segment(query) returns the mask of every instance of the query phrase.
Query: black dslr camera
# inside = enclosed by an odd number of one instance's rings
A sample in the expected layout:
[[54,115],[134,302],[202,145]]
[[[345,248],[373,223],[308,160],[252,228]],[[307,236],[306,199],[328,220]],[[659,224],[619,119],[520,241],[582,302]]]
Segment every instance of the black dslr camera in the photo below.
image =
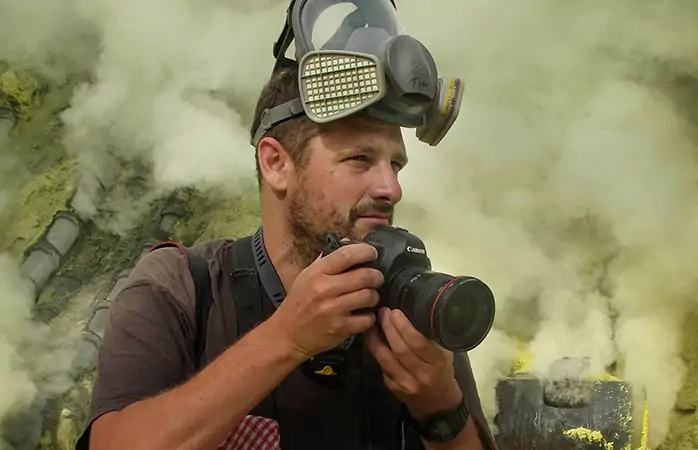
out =
[[[454,276],[432,271],[424,243],[405,229],[385,226],[364,236],[363,242],[370,244],[378,251],[378,258],[369,264],[362,265],[382,271],[385,281],[379,290],[380,300],[378,308],[385,306],[391,309],[400,309],[423,335],[435,341],[450,351],[468,351],[476,347],[485,339],[493,324],[495,312],[494,296],[488,286],[478,279],[466,276]],[[339,241],[335,235],[328,235],[323,257],[343,246],[353,244]]]

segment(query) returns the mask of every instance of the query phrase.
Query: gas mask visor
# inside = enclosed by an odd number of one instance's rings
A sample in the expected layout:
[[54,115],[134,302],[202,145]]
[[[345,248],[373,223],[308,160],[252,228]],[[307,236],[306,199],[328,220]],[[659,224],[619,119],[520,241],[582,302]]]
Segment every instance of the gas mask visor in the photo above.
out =
[[[457,118],[462,100],[462,82],[457,78],[439,78],[433,57],[425,46],[406,33],[398,17],[392,0],[294,0],[289,8],[286,25],[274,47],[274,55],[278,61],[275,70],[283,63],[297,64],[300,98],[269,109],[263,113],[260,124],[251,143],[255,147],[264,135],[277,124],[304,113],[313,121],[320,124],[340,119],[361,111],[382,121],[408,128],[416,128],[417,138],[433,147],[442,140]],[[295,45],[295,62],[284,56],[293,40]]]

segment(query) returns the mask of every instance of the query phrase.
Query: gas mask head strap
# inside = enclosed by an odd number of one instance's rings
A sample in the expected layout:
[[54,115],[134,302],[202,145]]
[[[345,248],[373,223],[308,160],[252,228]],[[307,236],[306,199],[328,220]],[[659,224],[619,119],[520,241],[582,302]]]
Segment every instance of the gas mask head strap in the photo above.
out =
[[286,58],[285,53],[293,40],[294,40],[294,34],[291,22],[291,12],[295,4],[295,0],[292,0],[288,9],[285,24],[277,40],[273,46],[273,55],[276,61],[273,71],[273,73],[283,67],[295,64],[293,60]]
[[300,98],[298,98],[293,100],[265,110],[262,114],[260,123],[252,140],[251,145],[256,148],[257,145],[267,132],[277,125],[285,121],[304,114],[304,110],[302,102]]

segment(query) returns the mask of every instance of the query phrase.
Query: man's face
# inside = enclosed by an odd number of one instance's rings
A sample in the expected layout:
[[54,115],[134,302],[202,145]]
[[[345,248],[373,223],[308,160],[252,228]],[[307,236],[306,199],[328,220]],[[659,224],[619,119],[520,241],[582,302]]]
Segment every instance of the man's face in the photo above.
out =
[[384,124],[364,118],[343,120],[309,142],[307,164],[297,169],[294,179],[288,191],[290,226],[293,234],[297,261],[302,268],[309,265],[322,251],[327,233],[335,233],[341,238],[359,239],[383,225],[392,225],[394,207],[401,199],[402,191],[396,174],[408,163],[399,127]]

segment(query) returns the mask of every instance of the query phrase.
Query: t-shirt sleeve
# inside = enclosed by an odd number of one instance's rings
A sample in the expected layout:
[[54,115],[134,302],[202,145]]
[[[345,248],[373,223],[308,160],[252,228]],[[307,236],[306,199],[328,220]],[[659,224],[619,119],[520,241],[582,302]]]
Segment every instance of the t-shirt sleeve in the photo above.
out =
[[467,407],[477,427],[483,446],[485,450],[497,450],[496,444],[482,409],[481,403],[469,358],[466,353],[454,353],[454,370],[457,381],[463,393]]
[[155,396],[182,383],[195,372],[191,345],[194,333],[191,315],[173,295],[171,287],[141,279],[135,278],[117,296],[111,306],[109,318],[99,356],[96,379],[94,384],[90,414],[87,427],[75,449],[87,449],[91,424],[102,415],[108,412],[121,410],[138,401]]

